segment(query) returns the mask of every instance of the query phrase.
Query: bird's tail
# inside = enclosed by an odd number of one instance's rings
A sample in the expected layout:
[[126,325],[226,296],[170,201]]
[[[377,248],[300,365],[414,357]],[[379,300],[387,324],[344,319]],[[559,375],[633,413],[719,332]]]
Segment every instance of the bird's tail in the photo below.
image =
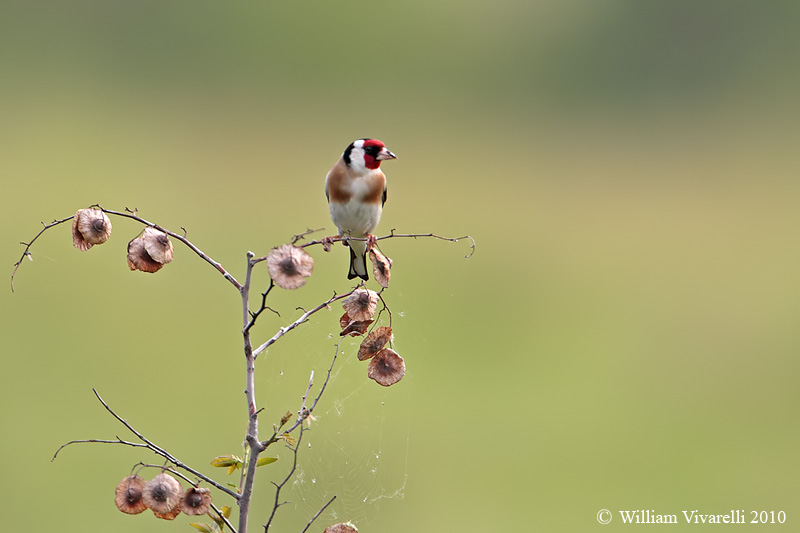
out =
[[348,279],[352,279],[358,277],[366,281],[369,279],[366,260],[366,242],[362,241],[347,241],[350,248],[350,264],[348,276]]

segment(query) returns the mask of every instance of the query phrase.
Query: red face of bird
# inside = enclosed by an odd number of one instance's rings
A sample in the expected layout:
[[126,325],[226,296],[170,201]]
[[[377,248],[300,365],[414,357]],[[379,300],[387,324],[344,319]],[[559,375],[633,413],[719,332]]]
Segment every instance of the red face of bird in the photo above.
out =
[[381,161],[398,158],[395,154],[388,150],[382,141],[374,139],[359,139],[350,144],[343,154],[343,158],[348,167],[356,171],[362,171],[378,169]]

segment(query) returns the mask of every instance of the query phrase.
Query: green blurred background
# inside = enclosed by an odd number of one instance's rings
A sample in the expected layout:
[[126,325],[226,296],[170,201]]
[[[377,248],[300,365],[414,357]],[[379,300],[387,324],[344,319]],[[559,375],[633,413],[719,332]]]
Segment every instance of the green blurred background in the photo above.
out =
[[[380,137],[401,159],[386,164],[390,191],[380,230],[475,236],[479,248],[469,260],[467,244],[397,239],[381,245],[396,262],[389,292],[397,348],[409,369],[401,384],[385,390],[366,378],[366,364],[355,361],[356,341],[347,341],[310,433],[276,531],[299,531],[329,496],[340,496],[312,529],[350,518],[364,531],[603,531],[623,529],[618,510],[646,509],[669,514],[785,511],[785,526],[747,526],[747,530],[796,530],[799,522],[798,323],[800,316],[798,225],[800,4],[796,2],[632,1],[357,2],[6,0],[0,1],[0,174],[3,179],[1,241],[7,273],[40,224],[97,202],[111,209],[138,208],[143,217],[180,230],[242,280],[246,250],[262,254],[310,226],[332,232],[322,188],[325,173],[351,139]],[[124,246],[141,228],[116,218],[111,242],[81,254],[73,248],[66,224],[44,234],[17,276],[16,293],[0,295],[3,330],[1,497],[8,531],[191,531],[185,516],[173,523],[116,512],[112,489],[136,462],[158,458],[129,448],[86,444],[69,448],[51,464],[54,449],[70,439],[128,437],[93,397],[92,386],[127,420],[178,457],[225,481],[225,474],[206,465],[216,455],[239,452],[245,428],[240,305],[235,289],[184,247],[176,245],[176,260],[155,276],[127,271]],[[312,368],[319,384],[335,350],[338,305],[281,341],[257,362],[262,433],[287,410],[296,410]],[[266,313],[254,333],[259,342],[335,291],[346,291],[347,251],[339,245],[328,255],[314,248],[315,274],[303,289],[270,297],[281,318]],[[284,474],[291,456],[277,448],[281,461],[261,471],[251,523],[254,530],[265,521],[274,495],[269,481]],[[595,514],[604,507],[615,513],[611,525],[599,525]],[[254,280],[261,290],[268,280],[262,267]]]

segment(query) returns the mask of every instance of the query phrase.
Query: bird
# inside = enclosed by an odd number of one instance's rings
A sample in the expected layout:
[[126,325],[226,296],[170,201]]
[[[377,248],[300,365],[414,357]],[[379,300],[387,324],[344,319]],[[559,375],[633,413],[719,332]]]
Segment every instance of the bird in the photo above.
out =
[[[365,281],[369,279],[366,261],[366,254],[375,242],[375,236],[371,233],[377,228],[387,196],[386,177],[380,167],[382,161],[396,159],[396,155],[388,149],[382,141],[363,137],[350,143],[326,176],[325,192],[329,205],[330,216],[345,244],[350,247],[350,264],[347,279],[358,277]],[[366,240],[348,240],[352,238]]]

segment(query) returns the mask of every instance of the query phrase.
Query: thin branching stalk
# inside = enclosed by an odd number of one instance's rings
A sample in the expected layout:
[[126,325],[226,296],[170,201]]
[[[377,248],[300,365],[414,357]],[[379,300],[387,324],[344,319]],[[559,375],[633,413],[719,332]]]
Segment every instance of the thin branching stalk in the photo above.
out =
[[[279,508],[285,503],[280,500],[281,492],[297,470],[299,450],[305,429],[304,423],[312,414],[328,385],[339,353],[340,342],[336,343],[334,353],[324,381],[312,403],[307,405],[314,383],[313,370],[294,423],[286,429],[282,429],[287,420],[283,418],[280,426],[274,426],[273,435],[261,442],[258,431],[258,415],[262,409],[257,409],[255,387],[255,363],[258,356],[281,338],[304,323],[321,310],[330,308],[330,304],[348,297],[364,285],[362,284],[341,295],[335,294],[309,310],[298,308],[304,312],[288,325],[282,327],[269,339],[253,349],[251,332],[261,314],[266,310],[276,311],[267,305],[267,299],[276,283],[271,279],[267,289],[261,293],[260,305],[253,311],[250,307],[250,295],[253,269],[259,263],[267,260],[267,256],[258,257],[252,252],[247,252],[245,279],[243,285],[220,264],[187,239],[185,228],[182,235],[138,216],[137,210],[116,211],[93,205],[108,215],[126,218],[161,232],[181,242],[216,270],[241,294],[243,348],[245,359],[245,390],[247,413],[247,427],[245,439],[246,452],[238,491],[221,484],[182,462],[169,452],[151,441],[115,412],[93,388],[94,394],[107,411],[142,442],[134,442],[121,439],[92,439],[74,440],[61,445],[53,456],[53,461],[65,447],[79,443],[114,444],[149,450],[167,461],[162,466],[139,463],[142,467],[152,467],[173,473],[195,486],[200,482],[192,480],[180,471],[185,471],[234,499],[239,507],[238,529],[234,527],[219,509],[212,505],[214,512],[232,533],[247,533],[256,471],[260,454],[272,444],[284,439],[293,455],[292,467],[280,483],[272,482],[276,489],[273,506],[263,530],[267,533]],[[74,219],[70,216],[47,224],[28,242],[21,242],[25,247],[19,260],[14,265],[11,277],[11,290],[14,291],[14,279],[25,258],[32,259],[31,249],[36,240],[49,229]],[[394,238],[432,238],[454,242],[468,239],[472,245],[468,258],[475,252],[475,240],[469,236],[450,238],[431,233],[425,234],[399,234],[392,230],[390,234],[375,238],[376,241]],[[303,248],[320,244],[327,251],[333,242],[346,240],[342,237],[328,237],[297,244],[307,236],[320,230],[310,229],[291,238],[291,244]],[[302,531],[307,531],[315,521],[336,499],[335,494],[311,519]],[[379,296],[388,315],[391,327],[391,311],[380,291]],[[299,428],[297,439],[289,435]],[[175,468],[168,467],[166,463],[172,464]]]

